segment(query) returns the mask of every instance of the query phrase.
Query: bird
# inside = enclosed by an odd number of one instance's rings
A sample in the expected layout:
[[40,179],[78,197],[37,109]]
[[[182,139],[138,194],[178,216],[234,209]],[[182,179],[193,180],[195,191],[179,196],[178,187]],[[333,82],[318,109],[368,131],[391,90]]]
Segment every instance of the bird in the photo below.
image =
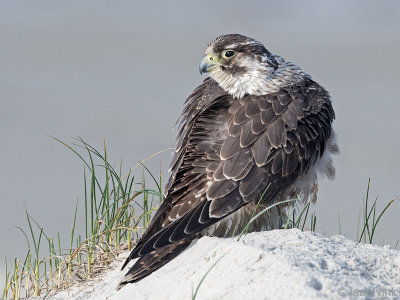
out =
[[218,37],[209,42],[199,68],[200,73],[210,75],[187,98],[180,118],[175,148],[170,168],[170,177],[164,189],[163,200],[149,226],[124,263],[122,271],[131,260],[137,259],[121,281],[118,288],[141,280],[173,259],[183,251],[195,240],[203,236],[231,237],[241,231],[247,224],[249,232],[279,228],[286,219],[287,209],[293,202],[278,205],[259,217],[248,226],[251,217],[270,205],[297,196],[305,200],[309,197],[316,197],[319,177],[335,178],[335,170],[332,157],[339,152],[336,135],[332,127],[335,115],[329,93],[298,66],[267,50],[261,42],[240,34],[226,34]]

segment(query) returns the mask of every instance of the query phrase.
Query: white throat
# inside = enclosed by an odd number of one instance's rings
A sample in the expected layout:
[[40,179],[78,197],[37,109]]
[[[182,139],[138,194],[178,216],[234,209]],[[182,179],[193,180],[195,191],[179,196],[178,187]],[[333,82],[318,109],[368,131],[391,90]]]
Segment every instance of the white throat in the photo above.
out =
[[269,93],[276,92],[283,86],[299,81],[306,76],[309,77],[309,75],[303,72],[301,68],[290,62],[286,62],[283,58],[277,55],[272,55],[278,64],[278,68],[276,70],[265,61],[260,63],[258,60],[250,58],[244,60],[241,65],[248,70],[246,73],[234,76],[225,72],[220,68],[216,68],[210,75],[224,90],[236,98],[242,98],[245,94],[254,95],[264,95]]

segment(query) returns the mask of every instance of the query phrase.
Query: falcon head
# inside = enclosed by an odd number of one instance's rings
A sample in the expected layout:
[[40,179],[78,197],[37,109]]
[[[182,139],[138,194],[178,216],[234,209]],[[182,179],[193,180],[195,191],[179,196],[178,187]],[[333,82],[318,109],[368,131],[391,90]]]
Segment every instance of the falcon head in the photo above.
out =
[[216,81],[225,91],[237,98],[242,98],[245,94],[256,95],[262,95],[275,90],[282,82],[286,82],[291,75],[298,74],[300,69],[292,63],[285,62],[281,57],[272,54],[259,42],[251,38],[238,34],[228,34],[220,36],[213,40],[208,44],[205,52],[206,54],[199,67],[200,73],[210,73],[210,77]]

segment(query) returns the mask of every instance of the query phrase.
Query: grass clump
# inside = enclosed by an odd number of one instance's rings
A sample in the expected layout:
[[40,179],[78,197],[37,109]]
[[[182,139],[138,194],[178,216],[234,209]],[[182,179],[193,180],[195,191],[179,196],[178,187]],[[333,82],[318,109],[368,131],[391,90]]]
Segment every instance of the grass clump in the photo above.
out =
[[367,242],[371,244],[373,243],[377,226],[382,217],[389,207],[393,204],[396,199],[392,199],[392,200],[388,202],[381,212],[377,212],[377,203],[378,197],[376,197],[371,207],[370,205],[369,195],[370,187],[370,178],[368,182],[366,194],[365,198],[362,204],[362,219],[361,219],[363,223],[361,233],[360,235],[360,213],[358,220],[357,241],[367,243]]
[[[6,261],[6,275],[2,298],[20,299],[22,297],[35,297],[67,288],[78,282],[92,278],[108,269],[111,263],[116,260],[122,251],[130,250],[136,240],[148,226],[152,215],[162,201],[161,176],[157,179],[142,163],[137,164],[143,166],[142,178],[137,185],[132,174],[133,168],[126,174],[122,176],[122,162],[117,169],[109,163],[105,142],[101,153],[82,139],[77,139],[74,143],[68,144],[58,139],[54,139],[64,145],[80,158],[83,164],[84,203],[80,205],[76,202],[72,227],[67,249],[61,247],[65,244],[61,240],[59,232],[55,239],[46,234],[44,229],[25,208],[28,230],[19,229],[25,236],[27,243],[27,253],[23,261],[15,258],[12,271]],[[76,225],[81,211],[83,209],[84,229],[78,232]],[[147,186],[145,171],[151,178],[154,189]],[[41,258],[43,253],[45,258]]]

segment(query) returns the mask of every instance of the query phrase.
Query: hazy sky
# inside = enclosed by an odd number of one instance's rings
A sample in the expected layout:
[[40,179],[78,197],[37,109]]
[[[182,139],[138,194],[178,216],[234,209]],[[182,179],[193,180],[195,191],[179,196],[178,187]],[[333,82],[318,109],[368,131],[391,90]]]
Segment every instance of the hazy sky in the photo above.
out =
[[[370,177],[372,198],[379,196],[379,207],[400,194],[399,72],[400,68],[400,1],[310,1],[232,1],[46,1],[2,1],[0,7],[0,266],[5,255],[10,259],[25,254],[25,238],[14,226],[27,228],[23,203],[50,235],[55,236],[58,231],[67,239],[72,223],[75,200],[83,200],[82,164],[70,151],[46,136],[52,135],[67,141],[79,136],[99,148],[106,138],[111,161],[117,163],[122,159],[126,170],[148,155],[174,145],[175,132],[172,128],[181,111],[184,100],[203,79],[197,70],[208,41],[223,33],[242,33],[260,40],[270,50],[301,66],[331,93],[337,117],[334,126],[338,134],[341,153],[336,159],[337,175],[335,182],[322,181],[316,209],[318,233],[338,234],[338,213],[341,220],[342,232],[354,239],[356,233],[358,212]],[[400,237],[400,203],[394,203],[379,228],[377,242],[395,244]],[[165,183],[170,156],[166,153],[148,164],[156,172],[161,161]]]

